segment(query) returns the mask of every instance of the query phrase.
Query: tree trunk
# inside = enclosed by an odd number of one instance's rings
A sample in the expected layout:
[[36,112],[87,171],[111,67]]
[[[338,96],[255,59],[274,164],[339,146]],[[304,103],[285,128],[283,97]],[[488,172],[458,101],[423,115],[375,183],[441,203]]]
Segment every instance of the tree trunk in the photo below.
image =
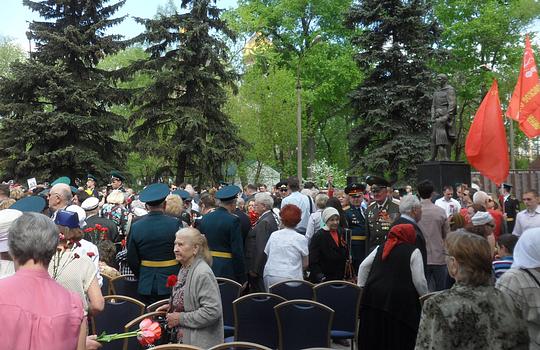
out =
[[183,152],[182,152],[178,154],[176,168],[176,184],[178,185],[184,182],[185,181],[185,177],[187,164],[187,155]]
[[313,177],[312,171],[310,165],[314,164],[315,160],[316,147],[315,132],[316,127],[313,124],[313,114],[312,107],[308,105],[306,109],[307,131],[307,165],[308,163],[307,169],[307,173],[306,179],[312,179]]
[[262,168],[263,163],[259,160],[257,160],[257,164],[256,171],[253,184],[255,184],[255,185],[259,183],[259,179],[261,174]]

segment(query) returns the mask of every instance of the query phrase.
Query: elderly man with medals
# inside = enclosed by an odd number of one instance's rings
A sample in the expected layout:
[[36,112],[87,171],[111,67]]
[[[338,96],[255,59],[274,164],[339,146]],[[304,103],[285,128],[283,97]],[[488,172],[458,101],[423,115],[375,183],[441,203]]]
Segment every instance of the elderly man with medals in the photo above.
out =
[[395,203],[392,200],[388,193],[388,188],[390,184],[386,179],[376,176],[367,176],[366,183],[371,186],[371,191],[374,200],[370,204],[366,212],[367,219],[366,232],[367,239],[366,248],[366,255],[370,253],[375,247],[385,242],[387,234],[391,227],[393,222],[399,215],[399,206]]

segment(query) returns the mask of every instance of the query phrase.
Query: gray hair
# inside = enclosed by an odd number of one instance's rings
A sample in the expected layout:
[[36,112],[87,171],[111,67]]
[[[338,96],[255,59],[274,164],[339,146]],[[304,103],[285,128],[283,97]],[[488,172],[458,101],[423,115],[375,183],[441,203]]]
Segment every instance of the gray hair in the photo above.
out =
[[266,192],[259,192],[261,193],[257,193],[254,198],[256,203],[260,203],[264,205],[268,210],[272,209],[274,204],[274,200],[270,194]]
[[477,191],[473,196],[473,204],[479,204],[483,206],[485,206],[487,201],[489,200],[489,196],[486,192],[482,191]]
[[48,266],[51,259],[55,253],[57,248],[59,237],[59,233],[57,227],[50,218],[42,214],[36,213],[24,213],[10,226],[8,239],[10,253],[21,266],[31,259],[38,263]]
[[62,183],[60,183],[53,186],[50,191],[56,190],[56,193],[67,203],[68,203],[72,200],[73,196],[71,191],[71,187],[69,185]]
[[401,198],[399,206],[399,212],[402,214],[410,215],[414,209],[422,207],[421,206],[421,204],[418,198],[414,195],[409,194]]
[[315,198],[315,203],[318,209],[322,209],[326,208],[327,202],[329,198],[329,196],[323,193],[319,193]]

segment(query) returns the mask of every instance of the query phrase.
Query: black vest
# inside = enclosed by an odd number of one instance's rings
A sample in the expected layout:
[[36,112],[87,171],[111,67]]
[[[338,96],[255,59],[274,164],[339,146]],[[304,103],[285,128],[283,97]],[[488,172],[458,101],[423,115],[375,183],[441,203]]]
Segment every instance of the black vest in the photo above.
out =
[[413,252],[416,248],[414,245],[403,243],[394,247],[385,261],[382,261],[382,255],[384,244],[379,247],[371,268],[362,296],[361,304],[361,308],[365,307],[380,310],[388,313],[394,318],[406,324],[413,329],[418,329],[420,319],[421,307],[419,300],[419,296],[412,281],[412,274],[410,268],[410,259]]

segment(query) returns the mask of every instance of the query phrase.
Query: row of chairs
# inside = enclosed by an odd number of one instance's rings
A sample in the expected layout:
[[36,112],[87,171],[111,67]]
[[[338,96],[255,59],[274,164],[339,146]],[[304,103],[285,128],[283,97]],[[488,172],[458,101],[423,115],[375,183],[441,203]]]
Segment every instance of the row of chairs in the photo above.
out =
[[122,275],[112,278],[106,275],[101,274],[103,283],[101,287],[101,291],[103,296],[114,295],[121,295],[130,297],[136,299],[140,298],[137,291],[138,287],[138,282],[133,274]]
[[[274,349],[278,346],[278,339],[285,339],[279,345],[279,349],[286,349],[295,344],[295,339],[307,342],[303,344],[304,348],[316,345],[323,346],[331,339],[351,339],[351,350],[356,342],[358,329],[358,312],[360,304],[361,288],[349,282],[343,281],[330,281],[315,285],[309,282],[301,280],[290,280],[278,283],[270,287],[270,293],[255,293],[239,297],[242,290],[241,285],[234,281],[218,277],[218,283],[221,295],[224,320],[224,331],[226,339],[258,343]],[[289,320],[296,318],[305,318],[305,322],[293,322],[287,326]],[[323,328],[328,325],[328,333],[315,328]],[[279,313],[288,313],[289,317],[280,317]],[[291,304],[284,304],[288,299]],[[309,343],[310,338],[315,344]],[[324,335],[330,333],[330,338]],[[328,311],[331,311],[331,318]],[[282,306],[284,311],[280,311]]]

